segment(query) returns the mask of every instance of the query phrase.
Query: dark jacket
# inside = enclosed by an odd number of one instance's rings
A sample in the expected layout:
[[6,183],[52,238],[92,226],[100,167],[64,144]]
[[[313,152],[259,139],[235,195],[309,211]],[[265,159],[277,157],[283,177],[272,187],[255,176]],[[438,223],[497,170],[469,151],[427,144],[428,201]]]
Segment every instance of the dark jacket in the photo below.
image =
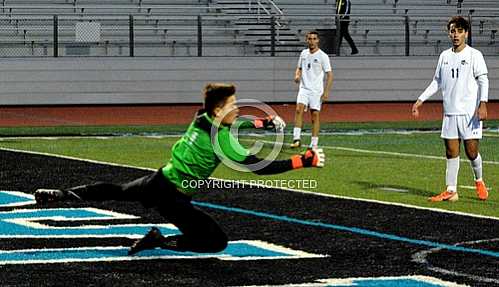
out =
[[351,1],[349,0],[336,0],[336,13],[340,15],[340,19],[343,20],[348,20],[350,19],[351,7]]

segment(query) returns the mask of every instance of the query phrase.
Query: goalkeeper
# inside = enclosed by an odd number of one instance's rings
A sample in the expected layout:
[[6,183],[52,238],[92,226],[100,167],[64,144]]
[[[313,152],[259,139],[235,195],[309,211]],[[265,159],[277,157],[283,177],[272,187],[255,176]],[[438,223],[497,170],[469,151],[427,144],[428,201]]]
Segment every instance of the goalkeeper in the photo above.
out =
[[[262,163],[260,169],[252,171],[257,174],[274,174],[305,167],[323,167],[325,158],[322,150],[307,150],[303,155],[295,155],[287,160],[266,161],[249,154],[249,151],[240,145],[237,140],[230,132],[230,126],[236,122],[239,111],[236,102],[236,90],[234,85],[221,83],[209,83],[204,90],[204,109],[198,111],[193,121],[181,139],[174,144],[169,162],[154,173],[120,185],[102,182],[70,188],[65,190],[39,189],[35,192],[35,198],[38,204],[67,200],[118,200],[142,202],[146,207],[154,207],[166,220],[180,229],[181,235],[163,236],[158,228],[154,227],[142,238],[136,241],[129,250],[130,255],[146,249],[162,248],[177,251],[210,252],[220,252],[227,247],[228,237],[210,216],[192,205],[191,196],[196,190],[185,184],[191,180],[206,180],[220,163],[220,156],[243,165]],[[277,116],[270,116],[266,118],[243,122],[239,124],[256,128],[269,128],[280,129],[284,128],[284,122]],[[214,149],[212,136],[215,137],[220,147],[220,151]]]

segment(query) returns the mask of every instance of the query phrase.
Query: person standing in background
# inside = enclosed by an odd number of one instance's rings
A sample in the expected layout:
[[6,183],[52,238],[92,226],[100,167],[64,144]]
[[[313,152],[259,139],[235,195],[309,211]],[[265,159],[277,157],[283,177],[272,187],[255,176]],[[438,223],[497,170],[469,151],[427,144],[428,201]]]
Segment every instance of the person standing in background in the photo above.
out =
[[[328,55],[319,48],[319,37],[317,31],[311,31],[306,34],[306,39],[308,47],[301,52],[295,73],[294,79],[295,83],[299,83],[299,91],[297,97],[297,101],[295,115],[295,126],[293,130],[293,142],[290,148],[297,148],[301,146],[301,132],[303,125],[303,114],[309,107],[312,121],[312,134],[310,148],[317,149],[318,145],[318,138],[320,126],[319,115],[322,103],[328,99],[333,80],[333,73]],[[324,77],[326,74],[326,84],[324,88]]]
[[341,46],[341,43],[344,37],[346,41],[347,41],[351,48],[351,55],[355,55],[359,53],[359,52],[354,42],[349,33],[349,28],[351,8],[351,0],[336,0],[336,14],[339,15],[340,30],[338,42],[338,51]]
[[482,120],[487,119],[487,108],[489,80],[487,76],[488,72],[482,53],[466,44],[470,26],[468,21],[459,15],[450,19],[447,25],[449,38],[452,42],[452,47],[442,52],[439,58],[435,74],[433,80],[413,105],[412,112],[414,117],[419,117],[419,107],[440,89],[442,90],[444,115],[443,119],[441,137],[444,141],[447,161],[446,168],[446,190],[428,199],[433,202],[458,200],[457,186],[460,161],[460,142],[464,142],[465,152],[470,162],[474,174],[477,197],[481,200],[487,200],[488,192],[483,180],[482,159],[479,150],[479,141],[482,137]]

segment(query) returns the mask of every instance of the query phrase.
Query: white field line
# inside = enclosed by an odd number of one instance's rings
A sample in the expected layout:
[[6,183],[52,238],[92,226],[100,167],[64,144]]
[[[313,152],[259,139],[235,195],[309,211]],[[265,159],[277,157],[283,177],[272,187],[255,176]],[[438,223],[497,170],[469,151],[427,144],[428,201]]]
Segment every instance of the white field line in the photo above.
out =
[[[420,158],[427,159],[442,160],[446,160],[446,158],[441,156],[436,156],[406,153],[392,152],[385,151],[369,150],[352,148],[336,146],[326,146],[320,145],[319,147],[324,149],[337,150],[347,151],[361,153],[374,154],[378,154],[396,156],[405,157]],[[499,162],[495,161],[483,161],[484,165],[485,164],[499,165]],[[262,140],[258,140],[264,143],[273,144],[275,143],[271,141]],[[460,162],[468,162],[468,159],[461,159]],[[289,147],[289,144],[284,145]]]
[[59,158],[74,160],[92,163],[99,164],[114,166],[131,168],[145,170],[149,170],[154,171],[158,169],[155,169],[147,168],[136,166],[121,164],[114,163],[95,160],[80,158],[75,157],[56,154],[49,153],[24,150],[8,148],[0,147],[0,151],[1,150],[24,153],[37,155],[41,155]]
[[[379,154],[395,156],[419,158],[439,160],[445,160],[446,158],[442,156],[436,156],[416,154],[394,152],[371,150],[360,149],[337,146],[321,146],[319,147],[326,149],[340,150],[353,152],[373,154]],[[70,139],[91,138],[98,139],[102,139],[102,140],[114,138],[114,136],[79,136],[57,137],[38,137],[0,137],[0,142],[4,140],[10,140],[14,139],[18,140],[23,139],[43,139],[47,140]],[[361,131],[357,132],[348,133],[340,132],[324,132],[323,135],[354,135],[375,134],[379,134],[382,132],[366,132]],[[402,134],[425,133],[435,133],[435,131],[389,131],[382,134]],[[176,135],[172,134],[170,135],[145,135],[139,137],[152,138],[177,138],[181,137],[181,134]],[[490,161],[484,160],[483,163],[486,164],[499,165],[499,162],[495,161]],[[274,144],[274,142],[265,140],[258,140],[264,143]],[[487,134],[487,136],[494,137],[499,137],[499,135],[491,134]],[[258,137],[266,136],[259,134],[248,134]],[[467,158],[462,158],[460,162],[468,162]],[[243,141],[251,141],[247,140],[243,139]],[[138,169],[142,167],[134,167]],[[302,133],[305,135],[308,133]],[[75,157],[70,159],[76,159]]]
[[[436,253],[442,250],[441,248],[432,248],[427,250],[423,250],[412,255],[412,261],[417,263],[422,264],[429,270],[442,274],[451,275],[454,277],[465,277],[472,280],[487,283],[492,283],[499,284],[499,280],[471,274],[461,272],[450,269],[445,269],[453,266],[445,266],[446,268],[432,266],[432,265],[428,263],[428,256],[434,253]],[[456,246],[481,244],[491,242],[495,242],[499,241],[499,238],[494,238],[490,239],[486,239],[466,242],[455,243]]]
[[[340,150],[353,152],[373,154],[379,154],[395,156],[408,157],[429,159],[440,160],[445,160],[446,158],[442,156],[436,156],[416,154],[394,152],[382,151],[359,149],[336,146],[321,146],[319,147],[326,149]],[[86,136],[77,136],[73,137],[10,137],[0,138],[0,143],[2,140],[13,139],[46,139],[51,140],[64,139],[62,138],[69,139],[89,138],[102,139],[108,139],[113,138],[112,136],[108,137],[96,136],[84,137]],[[162,135],[160,136],[144,136],[142,137],[157,138],[173,138],[180,137],[180,135]],[[484,160],[483,163],[486,164],[499,165],[499,162],[495,161],[490,161]],[[265,140],[258,140],[264,143],[274,144],[274,142]],[[461,159],[460,162],[468,162],[468,159]],[[128,166],[134,168],[144,169],[143,167]],[[72,159],[77,159],[79,158],[66,157]],[[85,160],[89,162],[94,162],[91,160]],[[111,165],[116,165],[111,163],[107,163]],[[8,148],[4,148],[2,149],[8,150]],[[244,141],[251,141],[249,140],[243,140]]]
[[[488,219],[495,220],[499,221],[499,217],[488,216],[475,214],[466,213],[458,211],[451,211],[442,209],[425,207],[400,203],[382,201],[369,199],[357,198],[345,196],[321,193],[305,190],[286,188],[281,187],[279,189],[283,190],[317,196],[334,198],[365,202],[387,205],[393,206],[397,206],[421,210],[427,210],[435,212],[446,213],[456,215],[478,218]],[[266,188],[266,186],[264,185],[252,183],[252,185],[257,187]],[[217,180],[226,181],[233,181],[224,179],[212,178]]]
[[[347,151],[362,153],[378,154],[389,155],[405,157],[422,158],[427,159],[446,160],[446,158],[445,157],[426,155],[413,154],[405,153],[394,152],[380,151],[370,150],[358,149],[343,147],[321,146],[322,148],[329,149],[333,149]],[[485,164],[499,165],[499,162],[495,161],[483,161],[484,165]],[[467,162],[470,160],[466,159],[462,159],[459,161],[463,162]]]
[[[75,139],[97,139],[106,140],[116,138],[122,138],[129,137],[129,135],[120,135],[98,136],[76,136],[70,135],[72,136],[10,136],[0,137],[0,141],[21,140],[52,140]],[[179,133],[179,134],[152,135],[133,135],[133,137],[156,138],[180,138],[183,134]]]
[[[0,141],[9,140],[20,140],[27,139],[25,140],[40,139],[49,140],[89,138],[98,139],[107,139],[121,137],[135,136],[149,138],[175,138],[180,137],[185,133],[181,132],[176,133],[166,134],[157,133],[143,134],[133,135],[135,134],[112,135],[100,136],[96,135],[80,136],[76,135],[60,136],[10,136],[0,137]],[[439,134],[441,130],[408,130],[386,129],[384,130],[365,130],[343,131],[320,131],[321,135],[339,135],[352,136],[375,135],[394,135],[429,134]],[[484,130],[483,137],[499,137],[499,131],[491,130]],[[267,135],[271,135],[274,134],[270,132],[266,133],[256,133],[249,131],[245,134],[260,137]],[[311,132],[302,132],[302,135],[311,136]],[[292,136],[291,132],[285,132],[284,136]]]
[[[427,210],[435,212],[452,214],[469,217],[478,218],[490,219],[499,221],[499,217],[486,216],[482,215],[467,213],[456,211],[451,211],[442,209],[434,208],[430,208],[413,205],[403,204],[401,203],[387,202],[375,200],[358,198],[343,196],[319,193],[305,190],[286,188],[280,188],[280,189],[288,191],[307,194],[317,196],[335,198],[357,201],[375,203],[385,205],[398,206],[407,208],[411,208],[421,210]],[[91,160],[55,154],[22,150],[7,148],[0,147],[0,150],[4,150],[16,152],[40,155],[49,156],[59,158],[75,160],[86,162],[115,166],[133,168],[152,171],[155,171],[156,169],[133,166],[113,163],[101,161]],[[233,182],[233,180],[222,179],[218,178],[210,177],[210,179]],[[264,185],[253,184],[256,186],[265,187]]]
[[499,134],[485,133],[482,135],[485,137],[499,137]]

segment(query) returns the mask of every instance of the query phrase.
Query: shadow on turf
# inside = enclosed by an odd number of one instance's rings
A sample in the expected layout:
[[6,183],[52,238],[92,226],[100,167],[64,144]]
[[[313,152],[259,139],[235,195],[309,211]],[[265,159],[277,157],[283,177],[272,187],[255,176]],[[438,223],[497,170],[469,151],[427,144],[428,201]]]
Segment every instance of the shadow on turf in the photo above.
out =
[[[416,189],[411,187],[400,185],[386,184],[382,184],[363,181],[355,181],[354,183],[358,185],[363,189],[367,191],[374,189],[378,191],[398,193],[404,193],[421,196],[424,197],[429,197],[434,195],[434,193],[429,191],[420,189]],[[386,191],[387,189],[391,189],[393,191]],[[396,191],[399,190],[401,191]]]

